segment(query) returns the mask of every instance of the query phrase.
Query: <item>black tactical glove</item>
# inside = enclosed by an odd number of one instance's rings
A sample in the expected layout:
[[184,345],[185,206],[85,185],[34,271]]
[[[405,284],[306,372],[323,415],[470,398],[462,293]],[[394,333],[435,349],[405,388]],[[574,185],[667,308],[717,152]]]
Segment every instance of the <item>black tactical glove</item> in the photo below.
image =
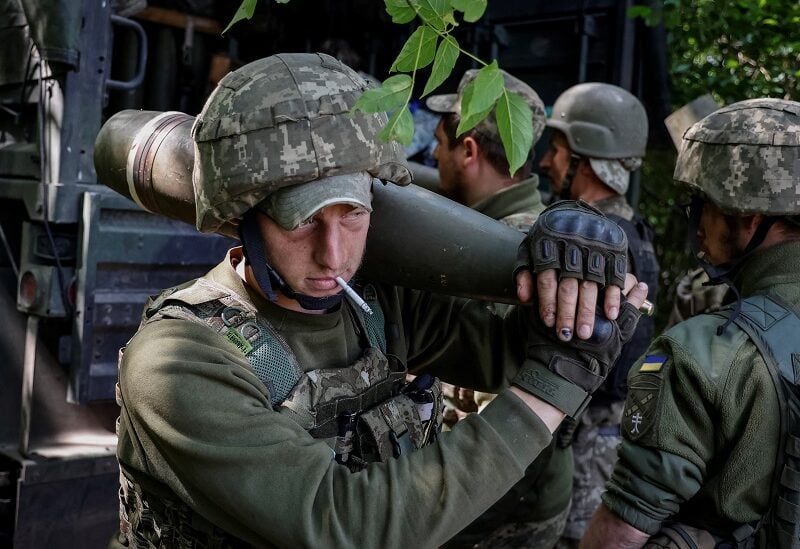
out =
[[523,268],[536,273],[549,269],[558,269],[560,278],[569,277],[593,281],[602,286],[612,285],[623,288],[627,271],[627,239],[623,230],[613,221],[607,218],[597,209],[581,201],[561,201],[550,206],[542,212],[529,233],[520,245],[514,275]]
[[[632,335],[641,314],[631,305],[623,301],[617,321],[611,321],[597,315],[593,334],[589,340],[573,339],[569,344],[558,340],[554,329],[545,326],[535,309],[529,314],[531,318],[526,360],[512,383],[563,411],[569,416],[575,417],[585,408],[595,390],[602,384],[620,353],[622,346]],[[539,217],[535,225],[520,246],[515,274],[519,269],[526,268],[536,273],[549,269],[556,269],[562,279],[568,277],[595,281],[601,288],[611,284],[623,288],[627,269],[627,239],[623,230],[598,210],[581,201],[561,201],[547,208]]]
[[575,339],[569,342],[562,342],[556,335],[554,329],[546,327],[535,310],[530,311],[531,325],[526,351],[527,359],[511,383],[564,411],[568,416],[575,417],[587,406],[593,392],[603,383],[619,355],[623,344],[632,336],[641,313],[630,303],[622,302],[617,321],[598,319],[593,335],[587,340]]

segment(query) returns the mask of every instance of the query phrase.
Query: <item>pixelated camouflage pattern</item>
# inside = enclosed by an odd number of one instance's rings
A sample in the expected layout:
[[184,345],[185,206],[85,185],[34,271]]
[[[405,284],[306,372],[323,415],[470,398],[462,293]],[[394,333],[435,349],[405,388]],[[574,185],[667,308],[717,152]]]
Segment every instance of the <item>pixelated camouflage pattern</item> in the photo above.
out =
[[485,540],[474,545],[474,549],[550,549],[554,547],[564,529],[569,509],[565,508],[562,512],[549,519],[534,522],[505,524],[489,534]]
[[678,282],[675,299],[665,330],[696,315],[719,311],[724,305],[729,289],[727,285],[705,285],[709,280],[708,274],[700,267],[684,275]]
[[628,203],[626,197],[619,195],[613,196],[594,203],[595,207],[607,216],[616,216],[626,220],[631,221],[634,217],[634,210]]
[[572,444],[575,465],[572,501],[563,536],[568,540],[580,540],[584,533],[591,517],[601,502],[601,496],[605,488],[605,484],[610,477],[617,458],[618,447],[622,440],[620,429],[620,421],[624,402],[615,402],[607,406],[599,407],[589,406],[577,422]]
[[607,159],[595,158],[590,158],[589,160],[592,170],[603,183],[620,195],[624,194],[628,191],[631,172],[641,167],[642,162],[642,158]]
[[383,143],[376,137],[387,121],[386,113],[350,115],[350,111],[358,98],[369,85],[357,73],[334,58],[323,54],[279,54],[255,61],[225,76],[212,93],[191,130],[196,150],[193,177],[197,214],[197,229],[208,232],[214,231],[227,221],[236,219],[276,189],[333,175],[366,171],[377,178],[407,185],[412,178],[401,147],[395,142]]
[[425,431],[415,403],[408,397],[404,395],[400,395],[362,414],[359,419],[360,425],[358,435],[359,452],[362,457],[371,461],[384,461],[392,457],[397,457],[405,452],[400,441],[406,437],[416,450],[425,444]]
[[391,370],[389,362],[385,356],[375,349],[367,349],[362,357],[348,367],[319,369],[308,372],[298,382],[280,406],[279,411],[290,416],[307,431],[320,426],[317,411],[322,404],[344,397],[356,397],[376,384],[390,378]]
[[519,213],[513,214],[500,219],[499,221],[508,226],[523,232],[527,232],[533,225],[538,217],[539,212],[523,212]]
[[700,193],[726,212],[744,214],[793,215],[800,213],[800,102],[763,98],[738,102],[713,112],[689,128],[683,137],[673,178],[694,192]]
[[615,85],[604,83],[591,82],[576,85],[563,92],[556,100],[550,117],[547,121],[547,126],[558,130],[565,134],[570,148],[575,154],[599,158],[609,158],[644,157],[648,132],[648,120],[644,107],[636,97],[626,90]]
[[119,492],[120,512],[120,529],[116,543],[111,543],[108,547],[125,547],[129,549],[173,548],[178,549],[244,549],[252,546],[239,539],[234,537],[201,517],[182,501],[163,498],[154,498],[144,492],[138,484],[132,482],[120,472],[120,488]]

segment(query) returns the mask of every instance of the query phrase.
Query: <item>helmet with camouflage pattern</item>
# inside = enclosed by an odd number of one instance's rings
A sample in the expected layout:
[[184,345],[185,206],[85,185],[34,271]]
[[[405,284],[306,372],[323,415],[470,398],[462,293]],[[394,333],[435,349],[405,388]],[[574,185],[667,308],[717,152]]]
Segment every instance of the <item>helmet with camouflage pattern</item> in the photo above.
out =
[[713,202],[724,211],[749,215],[760,214],[779,216],[800,214],[800,195],[797,190],[800,179],[800,103],[781,99],[760,98],[738,102],[713,112],[689,128],[683,136],[674,174],[674,179]]
[[647,142],[648,124],[646,112],[640,101],[633,95],[624,89],[608,83],[591,82],[576,85],[563,92],[557,99],[553,107],[551,116],[547,121],[547,126],[559,130],[565,135],[571,150],[577,154],[594,158],[615,159],[644,157]]
[[400,146],[396,142],[383,143],[376,137],[387,121],[386,114],[349,113],[355,102],[368,85],[356,72],[332,57],[322,54],[279,54],[255,61],[225,76],[210,96],[192,128],[195,150],[193,180],[197,212],[197,228],[202,231],[214,231],[227,221],[237,219],[278,189],[332,176],[362,172],[403,185],[411,182],[411,174]]

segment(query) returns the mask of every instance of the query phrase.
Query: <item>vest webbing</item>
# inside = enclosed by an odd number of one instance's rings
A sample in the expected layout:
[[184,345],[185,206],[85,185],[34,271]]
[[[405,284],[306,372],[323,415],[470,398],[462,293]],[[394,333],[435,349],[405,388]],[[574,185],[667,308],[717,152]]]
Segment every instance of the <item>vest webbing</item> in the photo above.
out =
[[775,385],[781,411],[780,422],[780,445],[772,485],[770,510],[755,528],[750,540],[746,540],[739,546],[745,546],[755,538],[759,546],[781,549],[800,549],[800,319],[792,307],[777,296],[758,295],[742,300],[740,313],[734,321],[737,326],[745,332],[756,346],[766,364]]
[[[141,326],[165,318],[184,319],[206,325],[223,335],[242,351],[256,374],[269,390],[272,406],[280,405],[303,376],[303,372],[292,349],[278,331],[249,304],[225,288],[204,279],[198,279],[194,283],[165,291],[147,306]],[[345,300],[345,305],[353,315],[363,334],[368,345],[386,353],[385,316],[373,286],[367,284],[363,290],[364,299],[373,311],[372,316]]]
[[[368,347],[361,359],[346,369],[361,367],[372,372],[380,371],[385,378],[370,382],[367,387],[342,387],[341,394],[317,403],[309,401],[309,395],[320,392],[307,388],[332,374],[337,378],[341,369],[333,368],[316,370],[315,383],[301,368],[293,351],[272,325],[249,304],[224,287],[202,278],[191,283],[167,290],[149,303],[143,316],[142,326],[163,318],[182,319],[206,325],[223,335],[243,352],[256,374],[269,390],[273,409],[288,414],[315,438],[326,439],[334,451],[335,459],[354,471],[362,469],[371,461],[380,461],[412,451],[435,441],[442,424],[442,395],[440,381],[423,375],[410,384],[405,382],[406,368],[394,357],[386,355],[385,317],[373,286],[365,286],[362,291],[364,299],[373,311],[372,316],[347,302],[348,312],[352,315]],[[130,548],[178,547],[231,549],[250,546],[208,522],[184,503],[168,495],[158,497],[159,489],[147,489],[127,475],[121,465],[120,518],[122,538]],[[118,387],[118,404],[123,405]]]

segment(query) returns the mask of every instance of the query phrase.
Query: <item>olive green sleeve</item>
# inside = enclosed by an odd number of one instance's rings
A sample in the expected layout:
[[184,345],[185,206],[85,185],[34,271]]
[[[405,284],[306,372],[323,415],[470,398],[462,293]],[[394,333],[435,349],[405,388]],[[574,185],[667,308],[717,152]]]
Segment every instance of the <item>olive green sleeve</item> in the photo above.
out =
[[[768,487],[774,456],[773,430],[769,427],[769,414],[775,413],[772,381],[752,343],[734,326],[718,337],[715,330],[725,319],[718,316],[701,315],[680,324],[654,341],[647,353],[632,367],[628,380],[629,387],[621,424],[623,440],[617,463],[603,498],[605,505],[638,530],[655,534],[663,521],[681,511],[688,500],[695,498],[698,503],[722,509],[723,515],[743,523],[761,516],[748,507],[754,499],[766,502],[766,495],[754,494],[753,485]],[[740,494],[739,502],[725,498],[727,493]],[[759,455],[767,456],[767,465]]]
[[548,429],[514,394],[505,391],[480,414],[474,414],[443,435],[436,444],[387,462],[373,464],[357,474],[336,463],[328,446],[312,437],[289,419],[271,409],[266,390],[237,349],[223,337],[200,325],[178,320],[162,320],[145,326],[128,344],[119,370],[122,402],[118,456],[128,472],[163,483],[204,517],[235,535],[259,546],[318,547],[397,547],[436,546],[451,537],[509,489],[551,439]]
[[407,362],[410,370],[415,373],[426,371],[454,385],[490,392],[495,392],[507,386],[524,360],[527,324],[525,316],[534,310],[529,307],[514,307],[400,288],[389,288],[384,295],[389,303],[396,303],[397,307],[387,307],[398,312],[394,316],[387,314],[387,333],[390,338],[394,332],[399,353]]

